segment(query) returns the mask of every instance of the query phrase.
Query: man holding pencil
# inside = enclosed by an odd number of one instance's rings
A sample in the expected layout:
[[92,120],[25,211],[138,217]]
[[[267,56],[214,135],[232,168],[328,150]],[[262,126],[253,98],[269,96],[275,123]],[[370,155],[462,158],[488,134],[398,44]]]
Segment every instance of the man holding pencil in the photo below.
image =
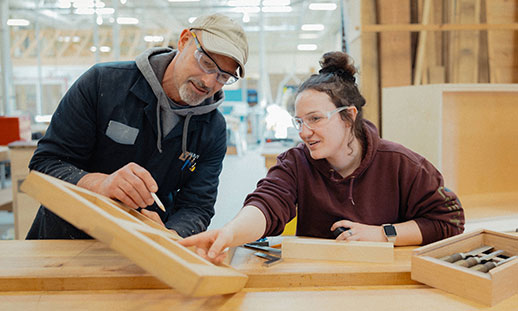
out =
[[[28,168],[45,173],[122,202],[159,222],[184,237],[206,230],[214,213],[218,182],[226,149],[226,123],[217,108],[223,101],[222,85],[234,83],[244,76],[244,68],[248,55],[248,44],[242,26],[220,13],[200,17],[180,33],[177,49],[153,48],[138,56],[135,61],[103,63],[94,65],[75,82],[63,97],[44,136],[39,142]],[[39,210],[26,239],[74,239],[90,237],[42,206]]]

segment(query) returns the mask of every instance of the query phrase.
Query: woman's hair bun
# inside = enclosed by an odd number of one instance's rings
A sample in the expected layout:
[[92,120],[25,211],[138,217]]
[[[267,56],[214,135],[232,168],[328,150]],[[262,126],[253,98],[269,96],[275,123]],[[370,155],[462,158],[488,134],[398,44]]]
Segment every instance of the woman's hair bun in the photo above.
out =
[[355,83],[356,79],[355,79],[354,75],[356,71],[349,56],[345,53],[341,52],[329,52],[324,54],[320,62],[321,68],[319,71],[319,74],[334,74],[338,76],[344,80],[350,82]]

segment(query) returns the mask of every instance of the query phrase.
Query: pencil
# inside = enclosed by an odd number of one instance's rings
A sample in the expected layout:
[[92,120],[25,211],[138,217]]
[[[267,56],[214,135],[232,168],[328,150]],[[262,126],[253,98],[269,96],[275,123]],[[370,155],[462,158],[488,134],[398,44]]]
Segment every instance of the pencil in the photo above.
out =
[[155,193],[151,192],[151,195],[158,206],[161,210],[165,212],[166,211],[164,206],[162,202],[160,200]]

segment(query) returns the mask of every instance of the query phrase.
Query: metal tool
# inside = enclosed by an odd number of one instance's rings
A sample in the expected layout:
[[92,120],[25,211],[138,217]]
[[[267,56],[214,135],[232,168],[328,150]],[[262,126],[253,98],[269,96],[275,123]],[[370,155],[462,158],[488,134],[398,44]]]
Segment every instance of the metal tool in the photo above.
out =
[[452,263],[466,258],[470,256],[474,256],[478,254],[492,249],[494,247],[490,246],[484,246],[479,248],[478,248],[465,253],[455,253],[451,255],[440,258],[442,260]]
[[513,256],[497,263],[493,262],[494,261],[489,261],[483,264],[479,264],[472,267],[470,268],[478,271],[483,272],[485,273],[494,268],[505,263],[515,259],[518,258],[518,256]]
[[280,250],[282,249],[271,248],[271,247],[255,245],[247,243],[247,244],[242,245],[246,248],[267,252],[278,254],[280,255],[282,251]]
[[468,268],[476,265],[489,260],[503,253],[503,250],[497,250],[487,255],[480,257],[469,257],[465,259],[454,262],[455,265],[463,266]]
[[268,267],[283,261],[281,257],[279,257],[267,254],[261,252],[257,252],[253,254],[255,255],[262,258],[267,259],[267,261],[263,262],[263,266],[264,266]]
[[269,242],[267,238],[263,238],[259,239],[253,242],[247,243],[247,244],[251,245],[260,246],[264,246],[268,247],[269,246]]

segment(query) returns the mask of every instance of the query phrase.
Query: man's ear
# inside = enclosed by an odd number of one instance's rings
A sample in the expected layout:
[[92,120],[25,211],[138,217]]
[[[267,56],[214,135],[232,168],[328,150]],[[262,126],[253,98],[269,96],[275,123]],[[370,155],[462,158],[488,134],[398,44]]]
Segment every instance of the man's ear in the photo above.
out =
[[182,32],[178,41],[178,50],[181,52],[189,42],[189,41],[191,38],[190,30],[188,29],[184,29]]

